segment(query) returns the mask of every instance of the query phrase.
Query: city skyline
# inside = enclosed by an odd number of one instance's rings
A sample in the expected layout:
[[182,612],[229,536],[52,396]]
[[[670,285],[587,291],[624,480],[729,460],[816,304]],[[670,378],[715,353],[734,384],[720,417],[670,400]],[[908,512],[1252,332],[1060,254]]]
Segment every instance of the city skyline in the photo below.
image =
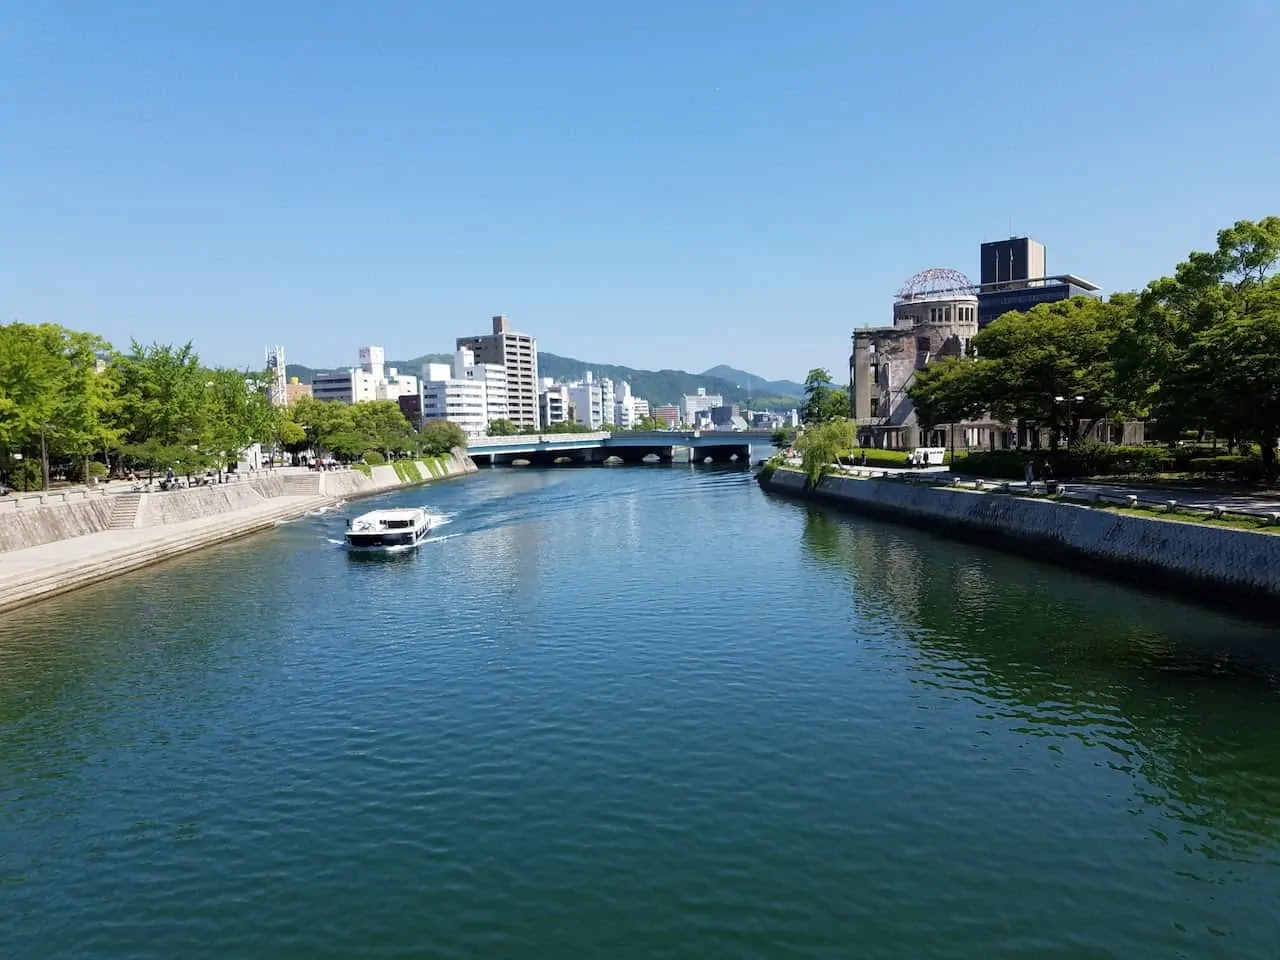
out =
[[1257,0],[1222,3],[1209,21],[1192,5],[1086,3],[1055,11],[996,1],[978,18],[949,4],[924,4],[912,14],[834,4],[746,13],[721,5],[633,12],[572,5],[558,14],[510,3],[444,14],[407,5],[355,13],[280,2],[267,10],[166,8],[135,18],[104,7],[10,9],[0,32],[0,73],[7,91],[4,237],[0,237],[0,318],[96,330],[115,343],[194,340],[210,363],[255,366],[263,341],[290,344],[294,355],[322,362],[344,356],[354,328],[375,327],[390,356],[444,342],[461,321],[503,312],[567,354],[697,370],[725,363],[775,380],[846,362],[849,329],[883,322],[899,284],[924,267],[952,267],[977,277],[976,244],[1018,233],[1044,241],[1052,259],[1111,291],[1138,288],[1199,248],[1224,224],[1269,213],[1278,196],[1266,164],[1239,163],[1222,145],[1246,143],[1251,156],[1275,155],[1280,134],[1264,123],[1280,90],[1268,56],[1280,40],[1280,9]]

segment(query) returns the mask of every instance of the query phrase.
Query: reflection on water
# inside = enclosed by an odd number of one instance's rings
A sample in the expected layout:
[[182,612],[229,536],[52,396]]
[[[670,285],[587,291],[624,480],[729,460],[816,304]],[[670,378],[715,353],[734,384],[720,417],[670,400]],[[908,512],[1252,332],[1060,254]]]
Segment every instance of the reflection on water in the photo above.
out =
[[1277,860],[1276,842],[1280,835],[1280,674],[1274,630],[1248,622],[1224,619],[1220,614],[1005,556],[941,544],[885,524],[856,521],[809,506],[802,536],[809,555],[847,572],[860,614],[909,643],[919,672],[915,683],[951,690],[975,689],[999,707],[982,718],[1024,734],[1107,749],[1112,767],[1133,775],[1136,795],[1194,830],[1192,834],[1213,857]]
[[676,467],[495,471],[379,500],[386,505],[421,505],[452,519],[444,534],[403,555],[354,557],[334,544],[357,504],[17,612],[0,621],[0,957],[279,957],[358,956],[694,958],[1272,957],[1280,933],[1276,770],[1280,744],[1272,634],[1252,625],[1005,556],[768,497],[739,468]]

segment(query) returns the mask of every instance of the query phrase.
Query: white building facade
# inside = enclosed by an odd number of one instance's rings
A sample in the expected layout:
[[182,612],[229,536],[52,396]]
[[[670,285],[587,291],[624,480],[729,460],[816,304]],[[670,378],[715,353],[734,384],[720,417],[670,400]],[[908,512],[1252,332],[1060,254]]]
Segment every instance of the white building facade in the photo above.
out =
[[509,419],[507,380],[505,366],[498,364],[476,364],[471,349],[461,348],[455,353],[452,363],[430,363],[423,367],[420,400],[423,421],[441,419],[456,423],[470,438],[486,436],[490,425],[496,420]]
[[359,349],[360,367],[345,370],[317,373],[312,378],[312,395],[318,400],[354,403],[382,400],[397,401],[400,396],[413,396],[419,393],[419,385],[416,377],[399,373],[396,368],[386,368],[383,348],[379,346],[366,346]]
[[705,388],[698,388],[695,395],[684,395],[679,406],[682,418],[685,423],[693,424],[697,422],[697,414],[702,413],[708,413],[713,408],[723,406],[723,397],[719,395],[707,395]]
[[543,378],[541,382],[539,396],[540,423],[545,427],[561,423],[568,422],[571,403],[568,387],[549,378]]
[[593,379],[592,375],[588,370],[585,380],[568,385],[568,392],[574,421],[584,425],[593,430],[599,430],[604,421],[604,410],[601,384]]
[[622,381],[617,386],[613,408],[613,422],[622,430],[634,429],[641,418],[649,416],[649,405],[647,401],[634,395],[628,382]]

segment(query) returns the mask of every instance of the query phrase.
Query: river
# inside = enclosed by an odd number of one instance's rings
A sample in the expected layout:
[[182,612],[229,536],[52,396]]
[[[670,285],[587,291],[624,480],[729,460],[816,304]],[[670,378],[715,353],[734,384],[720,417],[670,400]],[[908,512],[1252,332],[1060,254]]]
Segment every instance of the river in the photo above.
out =
[[[745,470],[684,467],[501,469],[357,504],[7,615],[0,625],[0,957],[201,957],[682,958],[1275,957],[1280,941],[1280,717],[1273,631],[1177,602],[896,527],[765,496]],[[416,554],[377,560],[353,558],[336,546],[345,516],[377,504],[424,504],[450,520]]]

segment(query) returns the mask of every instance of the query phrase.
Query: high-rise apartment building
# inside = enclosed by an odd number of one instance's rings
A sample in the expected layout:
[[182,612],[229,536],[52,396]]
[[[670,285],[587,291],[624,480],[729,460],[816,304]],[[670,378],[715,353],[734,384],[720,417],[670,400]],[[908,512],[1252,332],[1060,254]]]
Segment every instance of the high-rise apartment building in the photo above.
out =
[[459,350],[465,348],[471,351],[477,364],[501,364],[506,370],[508,417],[516,426],[537,429],[541,426],[539,407],[539,386],[536,339],[528,335],[512,331],[505,316],[493,316],[493,334],[457,338],[456,345]]

